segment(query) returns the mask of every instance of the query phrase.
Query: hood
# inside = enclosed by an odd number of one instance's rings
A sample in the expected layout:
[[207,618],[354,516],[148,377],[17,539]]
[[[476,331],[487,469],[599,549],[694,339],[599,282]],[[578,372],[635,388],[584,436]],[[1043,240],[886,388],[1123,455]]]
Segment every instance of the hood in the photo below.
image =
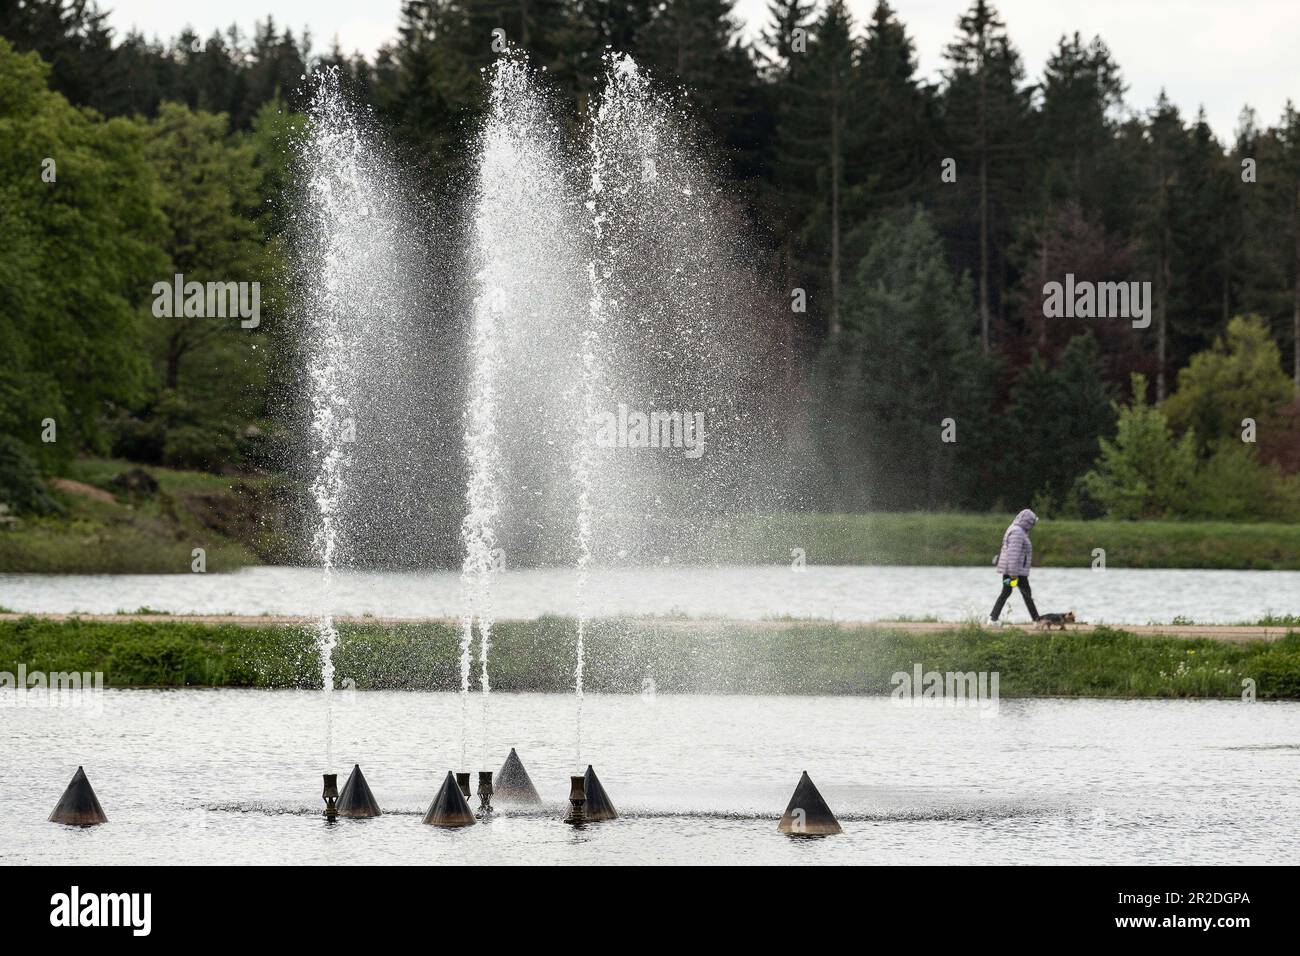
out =
[[1035,525],[1038,519],[1035,513],[1030,509],[1024,509],[1018,513],[1012,523],[1027,532]]

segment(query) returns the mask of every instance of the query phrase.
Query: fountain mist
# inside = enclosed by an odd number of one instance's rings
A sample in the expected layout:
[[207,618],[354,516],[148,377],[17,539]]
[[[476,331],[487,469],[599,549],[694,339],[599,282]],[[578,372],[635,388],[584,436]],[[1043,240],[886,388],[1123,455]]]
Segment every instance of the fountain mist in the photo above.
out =
[[326,760],[332,760],[332,694],[335,682],[334,650],[339,637],[333,614],[332,578],[342,559],[342,542],[362,532],[356,484],[351,480],[357,448],[379,441],[401,415],[390,400],[398,386],[391,356],[399,350],[402,326],[410,322],[414,311],[409,263],[409,240],[396,175],[368,143],[373,139],[341,93],[336,72],[324,71],[316,77],[300,156],[306,195],[295,220],[297,281],[301,289],[297,315],[302,332],[310,397],[310,457],[316,468],[310,488],[317,508],[312,547],[322,567],[321,613],[316,630],[326,714]]
[[[579,199],[570,182],[573,164],[563,152],[550,104],[520,55],[500,57],[491,71],[489,108],[479,142],[471,250],[477,293],[474,303],[465,438],[468,473],[462,576],[466,609],[461,626],[462,760],[464,756],[475,635],[478,641],[479,685],[483,695],[483,742],[486,750],[490,652],[493,621],[492,582],[504,563],[545,557],[550,531],[573,512],[573,492],[566,484],[564,454],[579,426],[574,383],[582,378],[574,347],[580,306],[581,243],[575,244],[572,226]],[[562,549],[550,553],[553,560],[570,561]]]
[[[477,630],[481,687],[486,694],[492,621],[491,590],[499,553],[515,564],[561,564],[574,567],[577,611],[573,669],[576,762],[582,768],[583,714],[593,582],[601,565],[668,559],[667,552],[708,540],[720,513],[773,505],[774,450],[782,446],[770,400],[774,357],[788,359],[789,341],[776,341],[778,298],[763,296],[730,199],[721,193],[681,111],[625,55],[607,55],[604,88],[588,109],[582,151],[570,151],[548,96],[522,56],[514,52],[498,60],[491,73],[490,108],[481,139],[474,209],[473,252],[477,284],[467,416],[468,512],[463,528],[466,613],[462,622],[461,675],[467,721],[473,646]],[[596,423],[621,408],[707,419],[707,454],[687,458],[675,448],[597,447]]]

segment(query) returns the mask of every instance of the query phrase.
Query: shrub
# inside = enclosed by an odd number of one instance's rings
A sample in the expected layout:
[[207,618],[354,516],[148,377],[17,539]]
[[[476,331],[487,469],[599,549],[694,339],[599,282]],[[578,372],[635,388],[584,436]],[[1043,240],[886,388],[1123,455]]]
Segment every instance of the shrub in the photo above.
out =
[[0,435],[0,502],[7,505],[14,513],[55,514],[63,510],[57,501],[49,495],[36,462],[22,443],[12,436]]
[[1096,467],[1085,478],[1087,492],[1103,505],[1111,519],[1132,519],[1160,517],[1173,513],[1186,513],[1196,465],[1194,438],[1190,433],[1179,440],[1175,438],[1162,411],[1146,402],[1147,383],[1143,376],[1134,373],[1132,380],[1133,400],[1127,407],[1116,407],[1118,422],[1114,441],[1100,440],[1101,454]]
[[167,435],[163,448],[163,464],[176,468],[186,468],[219,471],[222,465],[233,460],[236,452],[235,442],[230,436],[214,429],[190,425],[182,425],[171,430]]

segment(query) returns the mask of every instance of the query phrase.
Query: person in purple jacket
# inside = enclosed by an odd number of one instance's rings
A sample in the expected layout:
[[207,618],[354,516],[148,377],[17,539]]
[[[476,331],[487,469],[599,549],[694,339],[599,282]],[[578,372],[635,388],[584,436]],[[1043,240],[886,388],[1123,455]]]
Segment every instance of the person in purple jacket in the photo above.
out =
[[1032,559],[1032,545],[1028,533],[1037,522],[1037,515],[1030,509],[1020,511],[1004,533],[1000,552],[995,560],[996,569],[1002,576],[1002,589],[991,612],[989,623],[994,626],[999,626],[999,617],[1007,600],[1015,588],[1019,588],[1032,620],[1036,622],[1040,618],[1032,597],[1029,581]]

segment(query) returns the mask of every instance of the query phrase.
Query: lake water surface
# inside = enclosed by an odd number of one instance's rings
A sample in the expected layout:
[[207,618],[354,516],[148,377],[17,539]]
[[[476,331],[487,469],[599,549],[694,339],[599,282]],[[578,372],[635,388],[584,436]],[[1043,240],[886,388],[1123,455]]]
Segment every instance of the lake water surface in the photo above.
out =
[[[952,621],[986,617],[1001,585],[998,575],[990,569],[961,567],[811,566],[801,570],[772,566],[660,567],[600,569],[592,572],[590,600],[594,615],[677,615],[752,620],[784,617],[863,621],[907,618]],[[1074,611],[1084,622],[1125,624],[1172,623],[1178,618],[1196,623],[1255,623],[1268,614],[1300,614],[1300,572],[1046,568],[1033,572],[1033,592],[1040,611]],[[111,613],[148,608],[179,614],[316,614],[322,609],[321,573],[311,568],[255,567],[228,574],[127,575],[66,575],[0,574],[0,605],[15,611]],[[341,572],[335,575],[333,609],[336,614],[410,618],[460,616],[463,604],[458,573]],[[576,608],[574,572],[567,569],[505,570],[495,581],[495,606],[499,618],[532,618],[544,614],[573,615]],[[1019,595],[1012,595],[1005,620],[1028,620]]]
[[[527,814],[504,812],[488,823],[453,832],[421,825],[420,819],[444,773],[460,762],[462,707],[455,693],[373,692],[335,695],[333,756],[323,755],[323,708],[318,691],[190,690],[106,690],[98,709],[13,707],[1,711],[0,782],[0,863],[566,863],[1295,863],[1300,856],[1300,702],[1002,700],[995,717],[972,710],[915,710],[879,697],[587,696],[581,760],[594,763],[623,819],[575,831],[561,822],[568,775],[577,762],[574,699],[569,695],[493,694],[486,725],[480,698],[470,700],[467,770],[496,769],[514,745],[548,805]],[[805,768],[841,819],[843,835],[812,841],[777,835],[776,822]],[[387,816],[326,826],[320,815],[321,771],[327,767],[343,776],[358,761]],[[110,820],[105,826],[79,830],[45,822],[78,764],[84,765]]]

